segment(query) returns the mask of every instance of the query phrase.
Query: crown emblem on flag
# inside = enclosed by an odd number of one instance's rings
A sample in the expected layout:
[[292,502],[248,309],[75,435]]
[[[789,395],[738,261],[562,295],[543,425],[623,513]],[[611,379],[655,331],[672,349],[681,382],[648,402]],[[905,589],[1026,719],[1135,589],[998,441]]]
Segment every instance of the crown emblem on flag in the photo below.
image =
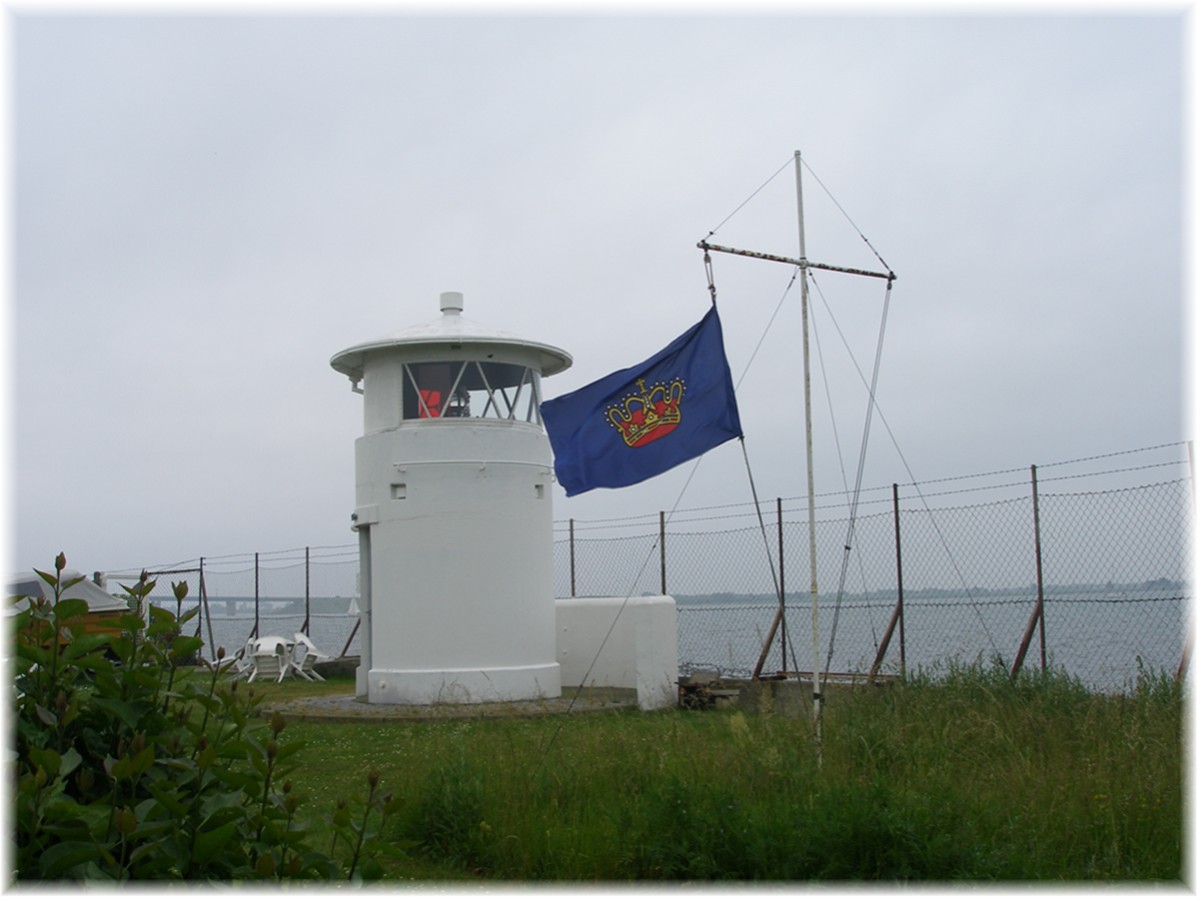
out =
[[608,408],[606,413],[610,423],[620,434],[624,442],[630,447],[639,447],[665,436],[676,428],[681,420],[680,404],[685,388],[683,380],[676,378],[669,382],[660,382],[653,385],[647,390],[643,379],[637,379],[637,390]]

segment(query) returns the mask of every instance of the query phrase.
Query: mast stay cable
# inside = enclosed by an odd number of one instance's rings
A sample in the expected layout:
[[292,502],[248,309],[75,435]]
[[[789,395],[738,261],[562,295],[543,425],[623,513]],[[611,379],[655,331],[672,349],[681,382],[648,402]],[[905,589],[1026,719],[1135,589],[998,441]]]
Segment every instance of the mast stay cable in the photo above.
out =
[[860,445],[858,464],[847,530],[835,603],[834,616],[823,674],[822,691],[824,689],[832,659],[851,550],[855,545],[854,540],[858,509],[873,411],[876,405],[876,393],[891,294],[892,283],[889,279],[885,290],[871,382],[868,388],[868,397],[866,413]]
[[[927,499],[924,495],[877,400],[875,390],[877,383],[880,356],[892,283],[895,277],[890,267],[868,238],[849,215],[839,201],[803,158],[800,164],[806,169],[879,263],[884,267],[886,274],[819,264],[805,260],[803,266],[795,265],[798,261],[772,255],[709,245],[706,241],[731,220],[755,197],[783,172],[793,160],[789,159],[704,237],[698,245],[705,251],[705,264],[709,279],[709,288],[715,304],[715,288],[712,283],[712,273],[709,249],[757,258],[794,264],[795,268],[792,277],[756,346],[746,367],[737,381],[738,386],[741,382],[758,352],[784,301],[794,284],[796,275],[802,272],[806,274],[814,269],[822,269],[883,278],[887,278],[887,288],[876,354],[875,368],[869,385],[852,353],[850,355],[860,379],[868,389],[868,403],[867,416],[852,503],[845,554],[853,544],[856,511],[861,491],[866,445],[872,413],[877,414],[919,498],[939,540],[979,620],[995,654],[1001,656],[994,640],[983,618],[978,606],[946,538],[933,515]],[[846,560],[844,557],[825,670],[827,679],[829,663],[832,656],[845,580]],[[822,292],[822,300],[844,345],[846,339],[830,309],[828,302]],[[842,459],[840,445],[837,451],[840,466]],[[773,640],[774,626],[771,635],[767,639],[767,645]],[[843,466],[843,486],[846,480]],[[760,507],[756,498],[756,510]],[[815,277],[812,284],[817,284]]]
[[[796,272],[804,279],[803,286],[807,287],[810,268],[818,268],[876,277],[886,278],[887,284],[884,309],[881,321],[879,344],[877,349],[875,370],[871,387],[869,389],[869,400],[867,410],[867,420],[861,443],[858,469],[854,494],[850,510],[850,517],[837,598],[833,628],[831,632],[830,646],[825,670],[826,674],[818,689],[816,679],[818,674],[814,671],[814,702],[817,702],[818,692],[823,693],[828,671],[828,661],[832,658],[833,646],[841,600],[844,589],[846,570],[852,543],[864,468],[866,448],[869,434],[870,415],[874,405],[874,389],[877,382],[882,346],[882,340],[886,325],[886,312],[893,282],[895,278],[894,274],[867,238],[848,215],[845,210],[824,184],[817,178],[818,183],[857,234],[862,238],[875,257],[887,270],[886,274],[825,265],[811,262],[805,258],[803,242],[803,227],[801,223],[801,242],[800,259],[794,260],[763,254],[712,245],[712,249],[760,258],[792,263],[796,266],[793,276],[793,283]],[[707,238],[711,237],[758,193],[787,167],[786,164],[778,170],[756,191],[707,235],[698,245],[704,250],[705,265],[709,280],[709,288],[715,302],[715,289],[713,283],[710,254],[710,246],[707,242]],[[784,622],[786,605],[781,586],[776,582],[776,589],[779,594],[779,609],[764,644],[760,658],[755,670],[755,677],[759,676],[769,645],[773,641],[777,626],[784,623],[783,644],[786,670],[786,626]],[[833,425],[837,456],[842,473],[843,487],[847,487],[843,458],[837,433],[836,418],[834,418]],[[813,630],[814,651],[817,640],[816,630],[816,583],[814,570],[812,574],[813,584]],[[814,502],[811,480],[811,465],[810,463],[809,484],[809,506]],[[829,394],[828,377],[825,378],[826,396],[830,403],[832,416],[832,403]],[[797,167],[801,164],[800,154],[798,152],[792,157]],[[800,199],[800,191],[798,175],[799,169],[797,168],[797,185],[798,203]],[[762,522],[760,513],[760,526],[763,532],[764,542],[766,541],[765,527]],[[756,511],[760,509],[756,493],[754,499]],[[771,563],[774,578],[774,565],[771,559],[768,544],[768,558]],[[815,556],[810,561],[810,567],[815,569]],[[811,519],[812,511],[810,508],[810,532],[814,525]],[[813,661],[814,668],[818,667],[818,661],[815,657]],[[747,455],[746,464],[749,473],[749,461]],[[820,345],[818,341],[817,351],[821,354]],[[751,476],[751,486],[754,491],[752,474]],[[820,364],[824,371],[823,357]],[[810,555],[816,552],[810,547]],[[806,352],[807,350],[807,330],[806,332]],[[763,343],[760,337],[759,346]]]
[[[878,368],[868,389],[869,401],[867,424],[868,430],[872,408],[876,411],[920,499],[943,548],[947,555],[963,589],[964,589],[996,657],[1002,657],[991,633],[984,620],[973,595],[962,573],[945,537],[933,516],[931,510],[893,433],[876,401],[874,383]],[[892,270],[867,237],[852,219],[838,200],[803,158],[800,163],[810,174],[879,262],[890,274]],[[826,667],[826,678],[828,673],[828,664],[833,652],[833,643],[842,596],[842,584],[839,585]],[[822,293],[822,300],[825,304],[844,343],[845,339]],[[883,316],[885,321],[887,313],[886,306],[890,295],[892,280],[889,276],[887,294]],[[852,515],[848,530],[847,545],[853,535],[854,519]],[[866,383],[856,361],[854,364],[861,380]],[[854,504],[857,505],[859,488],[856,487]],[[845,561],[843,561],[843,580],[844,582]],[[877,355],[881,350],[881,344],[877,349]],[[860,480],[862,460],[860,457]],[[882,341],[882,327],[879,340]],[[865,453],[865,434],[863,449]],[[878,355],[875,366],[878,367]]]
[[[823,293],[817,288],[823,303],[838,334],[863,385],[867,387],[870,405],[868,416],[872,407],[886,431],[897,454],[910,480],[909,486],[914,488],[944,551],[973,610],[996,657],[1002,656],[993,636],[988,628],[973,594],[944,535],[939,527],[927,500],[878,402],[873,384],[869,385]],[[836,630],[837,617],[842,595],[840,585],[835,610],[834,632]],[[833,655],[833,638],[831,634],[829,654],[827,660]],[[859,491],[856,487],[855,498],[856,505]],[[853,527],[852,521],[850,532],[852,537]],[[883,315],[886,320],[886,307]],[[848,537],[847,544],[851,543]]]

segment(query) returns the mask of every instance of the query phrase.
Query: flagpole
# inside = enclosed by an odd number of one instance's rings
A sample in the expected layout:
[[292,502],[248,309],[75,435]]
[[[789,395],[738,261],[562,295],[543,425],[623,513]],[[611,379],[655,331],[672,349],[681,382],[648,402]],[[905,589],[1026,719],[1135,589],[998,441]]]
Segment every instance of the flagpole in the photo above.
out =
[[815,526],[815,503],[809,339],[809,314],[807,268],[803,206],[801,153],[797,149],[794,154],[798,218],[799,250],[799,263],[801,270],[801,297],[805,434],[811,603],[812,617],[812,668],[814,735],[818,767],[823,759],[822,736],[822,701],[819,668],[820,641]]

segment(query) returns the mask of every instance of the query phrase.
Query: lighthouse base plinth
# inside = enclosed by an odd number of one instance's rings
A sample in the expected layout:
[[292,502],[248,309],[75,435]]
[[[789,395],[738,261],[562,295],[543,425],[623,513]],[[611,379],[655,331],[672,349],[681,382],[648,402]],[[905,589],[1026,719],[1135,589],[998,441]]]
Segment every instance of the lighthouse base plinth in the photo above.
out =
[[368,703],[404,705],[469,704],[558,698],[561,694],[560,667],[558,663],[538,665],[482,669],[400,670],[371,669],[367,674],[367,699]]

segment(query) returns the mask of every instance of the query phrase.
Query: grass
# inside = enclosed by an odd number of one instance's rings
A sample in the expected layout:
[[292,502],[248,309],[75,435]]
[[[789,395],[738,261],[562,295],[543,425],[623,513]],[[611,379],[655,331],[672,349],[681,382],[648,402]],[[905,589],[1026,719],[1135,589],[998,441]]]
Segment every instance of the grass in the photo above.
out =
[[[1183,698],[1168,679],[1150,677],[1125,696],[1095,696],[1064,676],[1026,676],[1012,684],[1002,671],[966,667],[892,687],[832,694],[825,713],[823,766],[816,767],[810,720],[743,711],[625,711],[533,719],[480,719],[332,724],[292,722],[282,737],[306,742],[290,780],[315,818],[344,798],[365,794],[369,771],[402,800],[400,811],[386,824],[387,839],[407,852],[383,863],[388,880],[630,881],[1011,882],[1183,882]],[[257,688],[266,696],[353,692],[350,680],[315,685],[288,683]]]

